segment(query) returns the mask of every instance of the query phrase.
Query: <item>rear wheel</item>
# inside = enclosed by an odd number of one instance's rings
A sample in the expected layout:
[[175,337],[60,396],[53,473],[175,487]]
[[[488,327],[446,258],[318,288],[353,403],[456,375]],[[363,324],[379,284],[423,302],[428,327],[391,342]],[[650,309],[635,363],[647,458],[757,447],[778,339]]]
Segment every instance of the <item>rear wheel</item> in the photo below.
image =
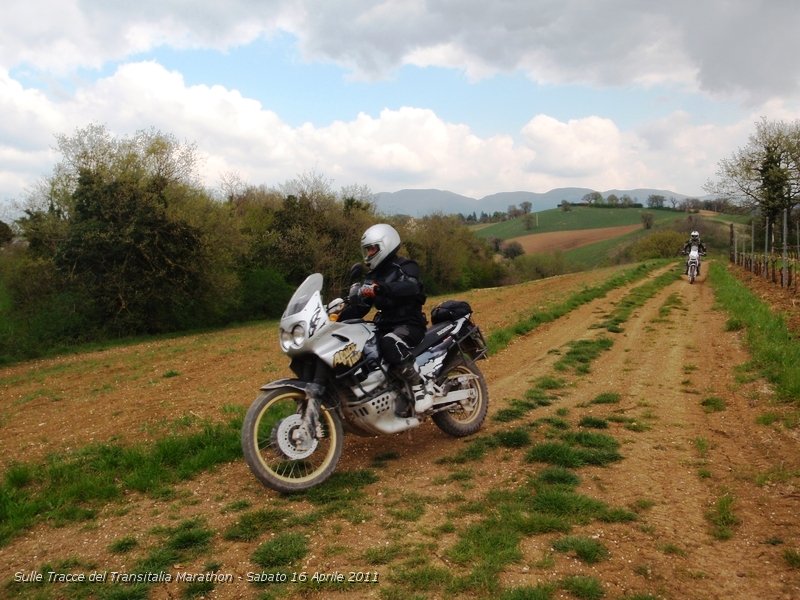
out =
[[489,399],[486,381],[482,373],[473,361],[462,360],[450,368],[445,377],[444,385],[452,385],[451,389],[467,389],[471,391],[471,398],[463,401],[444,411],[433,414],[431,418],[438,427],[446,433],[455,437],[463,437],[473,434],[479,430],[487,414]]
[[302,491],[321,483],[333,473],[342,452],[344,434],[339,416],[323,407],[318,411],[322,435],[317,437],[306,431],[300,407],[307,397],[303,391],[289,386],[261,393],[253,403],[246,414],[242,429],[242,446],[245,459],[252,472],[264,485],[283,493]]

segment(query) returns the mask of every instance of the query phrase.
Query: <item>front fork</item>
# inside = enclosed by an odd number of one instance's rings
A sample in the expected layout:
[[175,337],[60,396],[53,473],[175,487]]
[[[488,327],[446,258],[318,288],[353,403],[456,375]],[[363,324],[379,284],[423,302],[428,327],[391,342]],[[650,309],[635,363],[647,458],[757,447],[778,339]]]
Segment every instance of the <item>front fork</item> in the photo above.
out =
[[308,450],[315,441],[323,437],[323,432],[320,419],[320,408],[325,390],[323,385],[296,379],[281,379],[262,386],[261,390],[265,391],[283,387],[290,387],[302,391],[305,395],[305,399],[299,403],[298,413],[301,417],[301,423],[291,432],[291,442],[299,449]]
[[306,400],[301,407],[302,419],[302,426],[293,434],[299,436],[304,435],[310,440],[323,438],[323,433],[319,415],[321,401],[325,388],[320,384],[309,383],[306,387]]

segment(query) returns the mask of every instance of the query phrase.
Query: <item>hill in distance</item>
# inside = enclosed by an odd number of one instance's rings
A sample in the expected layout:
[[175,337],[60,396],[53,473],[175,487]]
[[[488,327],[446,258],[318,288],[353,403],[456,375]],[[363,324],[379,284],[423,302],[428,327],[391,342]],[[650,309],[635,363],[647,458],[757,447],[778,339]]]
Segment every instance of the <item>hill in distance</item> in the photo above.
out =
[[[534,212],[555,208],[564,200],[571,202],[579,202],[585,195],[594,191],[588,188],[558,188],[542,193],[521,191],[496,193],[477,199],[444,190],[432,189],[405,189],[394,192],[382,192],[374,194],[374,201],[379,212],[390,215],[403,214],[419,217],[434,213],[469,215],[474,211],[478,216],[482,212],[489,214],[499,211],[505,213],[512,204],[518,206],[523,202],[530,202]],[[650,195],[661,195],[668,199],[684,200],[690,196],[666,190],[639,188],[630,190],[609,190],[601,193],[605,197],[613,193],[620,197],[626,194],[636,201],[644,204]]]

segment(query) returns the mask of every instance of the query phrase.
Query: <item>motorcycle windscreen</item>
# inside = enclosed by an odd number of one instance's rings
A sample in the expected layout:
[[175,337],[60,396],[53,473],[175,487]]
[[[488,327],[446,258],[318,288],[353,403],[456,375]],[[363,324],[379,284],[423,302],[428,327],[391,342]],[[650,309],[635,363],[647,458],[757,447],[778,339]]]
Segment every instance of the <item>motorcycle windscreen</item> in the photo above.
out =
[[323,284],[323,276],[318,273],[314,273],[306,278],[294,293],[289,302],[286,309],[283,314],[282,319],[296,314],[302,311],[311,299],[315,292],[321,292]]

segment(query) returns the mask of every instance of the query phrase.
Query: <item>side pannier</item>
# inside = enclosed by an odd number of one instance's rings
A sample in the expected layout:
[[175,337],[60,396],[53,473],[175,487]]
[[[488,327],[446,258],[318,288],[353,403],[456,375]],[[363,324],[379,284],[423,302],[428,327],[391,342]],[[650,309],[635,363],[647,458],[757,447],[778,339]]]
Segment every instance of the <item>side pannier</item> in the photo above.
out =
[[431,322],[433,325],[447,321],[451,321],[469,315],[472,311],[471,307],[466,301],[448,300],[442,302],[434,307],[431,312]]

